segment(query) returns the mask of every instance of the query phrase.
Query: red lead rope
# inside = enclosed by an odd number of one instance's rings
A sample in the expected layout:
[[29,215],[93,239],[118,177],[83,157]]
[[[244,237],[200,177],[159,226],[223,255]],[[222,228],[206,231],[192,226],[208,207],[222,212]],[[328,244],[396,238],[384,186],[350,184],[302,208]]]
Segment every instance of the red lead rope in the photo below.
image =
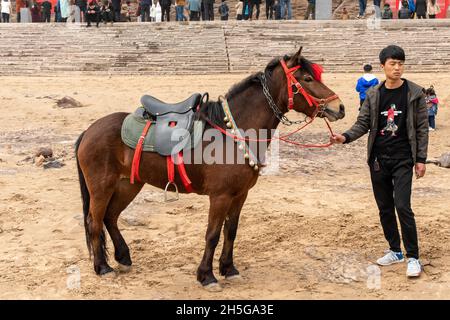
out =
[[[257,142],[270,142],[274,140],[278,140],[304,148],[324,148],[329,147],[333,144],[331,142],[324,144],[302,144],[295,141],[290,140],[286,139],[288,137],[298,132],[303,129],[314,121],[315,117],[310,121],[303,125],[297,129],[289,133],[282,136],[268,139],[259,139],[243,138],[233,134],[230,132],[220,127],[214,123],[204,115],[201,114],[203,118],[207,121],[210,126],[219,131],[225,135],[230,137],[236,140],[242,141]],[[326,118],[324,118],[325,122],[330,133],[330,137],[334,135],[331,126]]]

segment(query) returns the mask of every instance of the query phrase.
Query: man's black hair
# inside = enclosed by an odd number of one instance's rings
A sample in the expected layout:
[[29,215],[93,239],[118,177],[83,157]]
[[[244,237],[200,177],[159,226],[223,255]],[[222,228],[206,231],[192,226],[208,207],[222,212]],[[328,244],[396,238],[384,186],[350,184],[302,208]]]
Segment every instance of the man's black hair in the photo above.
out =
[[386,61],[386,60],[390,58],[396,60],[405,61],[405,54],[404,50],[400,47],[395,45],[391,45],[386,47],[381,51],[379,55],[380,63],[384,65]]
[[372,71],[372,66],[369,64],[365,64],[363,68],[365,72],[369,72]]

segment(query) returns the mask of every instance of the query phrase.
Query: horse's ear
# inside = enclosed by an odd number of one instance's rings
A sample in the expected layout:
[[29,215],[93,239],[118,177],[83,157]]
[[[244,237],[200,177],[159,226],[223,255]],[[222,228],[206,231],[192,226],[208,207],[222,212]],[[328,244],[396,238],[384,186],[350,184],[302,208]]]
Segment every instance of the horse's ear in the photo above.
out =
[[297,52],[296,52],[292,58],[293,62],[296,64],[297,64],[301,57],[302,47],[303,49],[302,45]]

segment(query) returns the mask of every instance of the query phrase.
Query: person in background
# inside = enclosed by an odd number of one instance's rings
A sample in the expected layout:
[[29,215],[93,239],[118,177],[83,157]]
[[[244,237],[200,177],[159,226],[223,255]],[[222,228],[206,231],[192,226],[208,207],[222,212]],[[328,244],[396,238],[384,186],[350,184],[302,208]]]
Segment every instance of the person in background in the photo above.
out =
[[101,17],[103,21],[104,24],[107,24],[109,21],[113,26],[114,16],[114,8],[112,2],[108,0],[103,0],[103,3],[100,10]]
[[169,22],[170,20],[170,14],[171,4],[171,0],[160,0],[160,4],[162,13],[161,21],[165,21]]
[[97,0],[91,0],[88,4],[86,14],[87,22],[87,26],[85,27],[91,27],[91,23],[94,22],[96,23],[96,27],[100,26],[99,25],[100,19],[100,9],[96,1]]
[[202,20],[205,21],[213,21],[214,19],[214,1],[216,0],[202,0],[202,4],[201,2],[202,8]]
[[26,1],[24,0],[16,0],[16,18],[18,23],[22,22],[21,21],[21,19],[20,12],[22,8],[26,8]]
[[190,13],[190,21],[200,21],[201,7],[201,0],[188,0],[188,6]]
[[112,13],[113,21],[116,22],[120,22],[121,20],[121,14],[122,0],[112,0],[112,9],[113,15]]
[[435,19],[437,14],[441,13],[440,12],[440,8],[438,4],[437,5],[436,0],[428,0],[427,7],[428,17],[431,19]]
[[381,0],[373,0],[374,7],[375,11],[375,16],[377,19],[381,19]]
[[51,18],[51,14],[52,6],[51,2],[47,0],[46,0],[42,2],[42,20],[43,22],[47,22],[49,23]]
[[305,13],[304,20],[308,20],[310,17],[313,20],[315,20],[315,0],[308,0],[308,5]]
[[272,20],[273,18],[273,10],[274,0],[266,0],[266,19],[268,20]]
[[225,0],[221,0],[222,3],[221,4],[219,7],[218,11],[220,15],[222,21],[227,21],[229,17],[229,8]]
[[356,90],[359,94],[360,102],[360,104],[359,111],[365,100],[366,98],[366,91],[370,88],[375,86],[379,84],[379,82],[377,78],[372,74],[372,67],[369,63],[363,66],[364,71],[364,75],[357,80]]
[[410,12],[410,18],[413,19],[414,19],[416,8],[415,10],[415,5],[414,0],[408,0],[408,5]]
[[5,23],[9,23],[10,19],[10,15],[12,14],[12,9],[10,0],[2,0],[1,3],[1,10],[2,22]]
[[186,4],[186,0],[176,0],[176,5],[175,10],[176,8],[176,21],[185,21],[185,18],[183,14],[183,11]]
[[426,98],[425,98],[428,110],[429,127],[429,131],[435,131],[436,127],[436,125],[435,118],[438,112],[438,107],[439,101],[436,94],[433,86],[431,86],[425,91],[426,95]]
[[416,0],[416,15],[417,19],[426,19],[427,17],[427,0]]
[[155,22],[162,22],[162,8],[160,4],[159,0],[155,0],[155,11],[154,9],[155,15]]
[[281,8],[281,19],[285,19],[290,20],[292,19],[292,5],[291,0],[280,0]]
[[30,10],[31,12],[32,23],[37,23],[42,21],[41,14],[41,9],[39,4],[35,1],[34,1],[32,5]]
[[236,4],[235,6],[236,12],[236,19],[238,20],[242,20],[243,18],[243,0],[239,0]]
[[274,14],[275,20],[280,20],[282,19],[282,15],[281,4],[280,0],[275,0],[274,5]]
[[183,15],[184,21],[189,21],[190,11],[189,13],[188,5],[186,4],[183,9]]
[[131,22],[131,14],[132,16],[131,8],[131,4],[130,0],[127,0],[126,2],[122,4],[121,9],[121,14],[123,14],[127,22]]
[[249,5],[249,16],[251,21],[253,18],[254,7],[256,6],[256,20],[259,20],[260,10],[261,0],[250,0]]
[[68,17],[69,19],[71,9],[69,0],[59,0],[60,4],[61,20],[61,22],[67,22]]
[[410,19],[411,13],[409,9],[408,1],[407,0],[403,0],[402,2],[402,6],[398,12],[398,19]]
[[382,14],[382,19],[393,19],[393,13],[391,9],[389,4],[385,2]]
[[150,8],[152,4],[152,1],[150,0],[140,0],[140,4],[141,12],[140,16],[141,18],[141,22],[149,22],[150,20]]
[[80,18],[82,23],[87,21],[86,20],[87,1],[88,0],[76,0],[75,3],[78,8],[79,8],[80,12]]
[[342,20],[348,20],[349,18],[349,14],[345,6],[342,11]]
[[357,17],[355,18],[360,19],[365,17],[365,13],[367,5],[367,0],[359,0],[359,13]]

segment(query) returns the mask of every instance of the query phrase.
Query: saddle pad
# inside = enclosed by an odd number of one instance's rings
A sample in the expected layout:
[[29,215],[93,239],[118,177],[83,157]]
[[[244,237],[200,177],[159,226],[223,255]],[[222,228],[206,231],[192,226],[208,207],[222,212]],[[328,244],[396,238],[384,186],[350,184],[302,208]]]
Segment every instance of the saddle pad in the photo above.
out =
[[[124,120],[121,131],[121,137],[123,142],[128,146],[133,149],[135,149],[146,123],[146,120],[132,113],[127,116]],[[193,133],[191,133],[191,139],[183,150],[189,150],[195,148],[202,139],[203,134],[204,124],[202,120],[194,121],[193,129]],[[155,140],[156,138],[154,132],[155,126],[154,128],[155,121],[153,121],[152,125],[149,130],[147,135],[144,140],[143,151],[148,152],[156,152],[155,147]]]

